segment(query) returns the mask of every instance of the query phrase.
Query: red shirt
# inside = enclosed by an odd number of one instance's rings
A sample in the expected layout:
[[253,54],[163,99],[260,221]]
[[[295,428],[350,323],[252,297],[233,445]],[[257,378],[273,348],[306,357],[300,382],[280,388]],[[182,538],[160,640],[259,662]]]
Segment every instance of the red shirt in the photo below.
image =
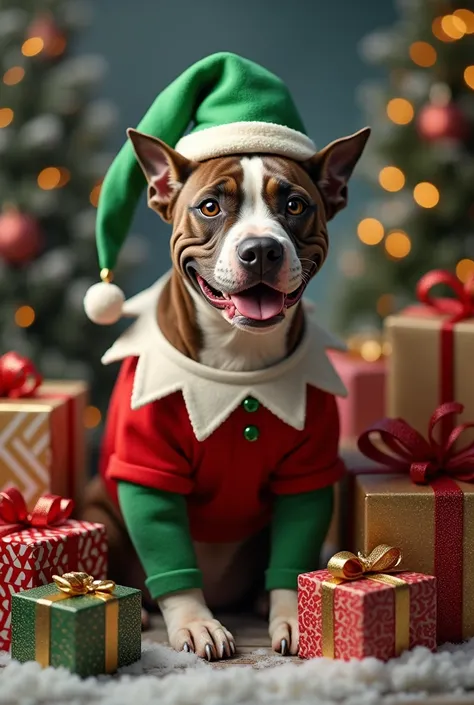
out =
[[[339,421],[335,397],[312,386],[307,387],[306,423],[303,430],[297,430],[282,421],[260,404],[256,411],[249,412],[241,405],[206,439],[199,441],[195,437],[181,392],[177,392],[135,410],[130,405],[137,358],[128,358],[123,363],[110,403],[100,469],[110,492],[117,502],[116,482],[122,480],[165,491],[186,495],[191,534],[194,540],[205,542],[230,542],[242,540],[262,529],[270,520],[273,495],[305,493],[331,485],[340,479],[344,472],[344,466],[338,455]],[[258,439],[252,442],[245,438],[244,431],[249,425],[258,429]]]

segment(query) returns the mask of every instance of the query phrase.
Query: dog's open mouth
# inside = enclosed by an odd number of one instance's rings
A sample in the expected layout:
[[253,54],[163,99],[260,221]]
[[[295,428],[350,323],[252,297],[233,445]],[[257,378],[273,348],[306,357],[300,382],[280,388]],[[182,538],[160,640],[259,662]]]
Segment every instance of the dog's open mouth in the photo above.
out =
[[250,322],[261,323],[272,322],[281,317],[285,308],[293,306],[299,301],[304,292],[305,284],[301,284],[298,288],[289,294],[285,294],[265,284],[261,283],[250,288],[234,294],[227,294],[219,291],[214,288],[196,272],[196,280],[205,298],[214,306],[218,308],[231,308],[235,309],[235,315],[239,315]]

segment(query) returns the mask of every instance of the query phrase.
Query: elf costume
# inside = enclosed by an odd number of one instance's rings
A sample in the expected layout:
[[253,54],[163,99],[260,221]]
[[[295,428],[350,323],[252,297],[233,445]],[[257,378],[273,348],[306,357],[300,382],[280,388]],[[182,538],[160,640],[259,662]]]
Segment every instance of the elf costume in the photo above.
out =
[[[86,294],[85,309],[94,321],[108,324],[123,314],[136,320],[103,357],[104,364],[123,360],[109,408],[101,466],[107,490],[119,504],[133,543],[148,577],[147,585],[153,599],[178,590],[201,587],[202,581],[194,554],[193,540],[210,543],[244,541],[270,526],[272,541],[265,587],[296,589],[298,574],[315,568],[332,513],[332,487],[345,471],[338,455],[339,424],[335,396],[346,392],[325,351],[343,346],[308,316],[303,339],[289,358],[259,372],[230,372],[207,367],[178,352],[162,334],[157,319],[157,303],[170,274],[123,305],[123,294],[111,281],[111,274],[146,181],[128,142],[117,156],[103,183],[97,218],[97,238],[102,281]],[[159,138],[188,158],[198,161],[229,154],[261,153],[280,154],[302,162],[315,154],[317,148],[307,136],[287,88],[277,77],[250,61],[226,52],[205,58],[186,71],[159,95],[137,129]]]

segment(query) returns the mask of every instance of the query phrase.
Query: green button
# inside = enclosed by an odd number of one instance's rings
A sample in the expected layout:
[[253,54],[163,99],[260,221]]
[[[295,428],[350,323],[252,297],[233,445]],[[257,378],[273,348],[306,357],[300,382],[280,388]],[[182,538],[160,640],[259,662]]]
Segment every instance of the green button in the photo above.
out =
[[247,426],[244,430],[244,437],[247,441],[252,442],[256,441],[259,437],[260,433],[258,428],[256,426],[250,425],[251,426]]
[[244,410],[250,413],[255,412],[259,409],[260,404],[259,403],[255,398],[251,397],[247,397],[242,403]]

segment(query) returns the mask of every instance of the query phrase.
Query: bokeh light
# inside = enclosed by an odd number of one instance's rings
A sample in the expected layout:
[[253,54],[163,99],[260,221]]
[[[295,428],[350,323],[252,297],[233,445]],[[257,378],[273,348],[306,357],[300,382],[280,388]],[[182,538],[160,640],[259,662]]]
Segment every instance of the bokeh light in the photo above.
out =
[[360,349],[360,354],[363,359],[368,362],[374,362],[378,360],[382,357],[383,352],[382,345],[379,341],[375,340],[366,340],[361,344]]
[[0,128],[4,128],[10,125],[14,118],[14,113],[12,109],[8,108],[0,108]]
[[87,406],[84,412],[84,426],[89,429],[96,428],[100,424],[102,419],[102,415],[100,411],[97,407],[93,406]]
[[435,37],[439,40],[445,42],[450,42],[455,41],[445,33],[442,26],[442,21],[443,17],[439,16],[434,19],[432,23],[432,32]]
[[13,86],[19,83],[24,77],[25,71],[22,67],[18,66],[14,66],[9,69],[4,73],[3,80],[4,84],[9,86]]
[[474,12],[470,10],[462,8],[457,10],[452,13],[457,18],[458,18],[464,23],[465,27],[465,34],[474,34]]
[[419,41],[411,44],[409,51],[410,57],[415,64],[421,67],[431,67],[436,63],[437,55],[436,51],[433,46],[426,42]]
[[411,250],[411,242],[409,236],[404,231],[398,230],[400,231],[393,231],[388,234],[385,240],[385,247],[387,254],[396,259],[401,259],[407,256]]
[[25,305],[18,308],[15,313],[15,321],[16,325],[22,328],[26,328],[31,326],[35,319],[35,311],[31,306]]
[[392,166],[387,166],[382,169],[379,174],[379,183],[384,189],[390,192],[396,192],[402,189],[405,184],[405,177],[403,173],[399,168]]
[[464,80],[468,87],[469,87],[474,90],[474,65],[469,65],[464,71],[464,75],[463,73]]
[[384,236],[384,228],[381,222],[374,218],[364,218],[358,225],[357,230],[357,234],[361,242],[367,245],[376,245],[382,241]]
[[424,208],[432,208],[436,206],[440,199],[440,195],[438,189],[432,184],[428,182],[421,182],[415,186],[413,193],[414,201],[420,206]]
[[101,190],[102,184],[102,182],[100,182],[95,185],[91,191],[89,199],[91,204],[95,207],[99,206],[98,205]]
[[44,40],[40,37],[33,37],[26,40],[23,44],[21,48],[22,54],[26,57],[32,57],[37,55],[43,50],[44,46]]
[[39,187],[44,190],[51,190],[58,187],[61,180],[61,172],[59,168],[55,167],[47,167],[40,172],[38,176],[37,181]]
[[474,275],[474,261],[470,259],[466,258],[461,260],[460,260],[456,266],[456,274],[459,280],[464,283],[468,280],[471,275]]
[[388,102],[386,110],[388,118],[396,124],[405,125],[411,122],[414,116],[414,109],[411,103],[407,99],[401,98],[394,98]]
[[461,39],[466,33],[467,28],[465,22],[458,16],[453,14],[444,16],[441,20],[441,27],[445,34],[449,37],[454,40]]

